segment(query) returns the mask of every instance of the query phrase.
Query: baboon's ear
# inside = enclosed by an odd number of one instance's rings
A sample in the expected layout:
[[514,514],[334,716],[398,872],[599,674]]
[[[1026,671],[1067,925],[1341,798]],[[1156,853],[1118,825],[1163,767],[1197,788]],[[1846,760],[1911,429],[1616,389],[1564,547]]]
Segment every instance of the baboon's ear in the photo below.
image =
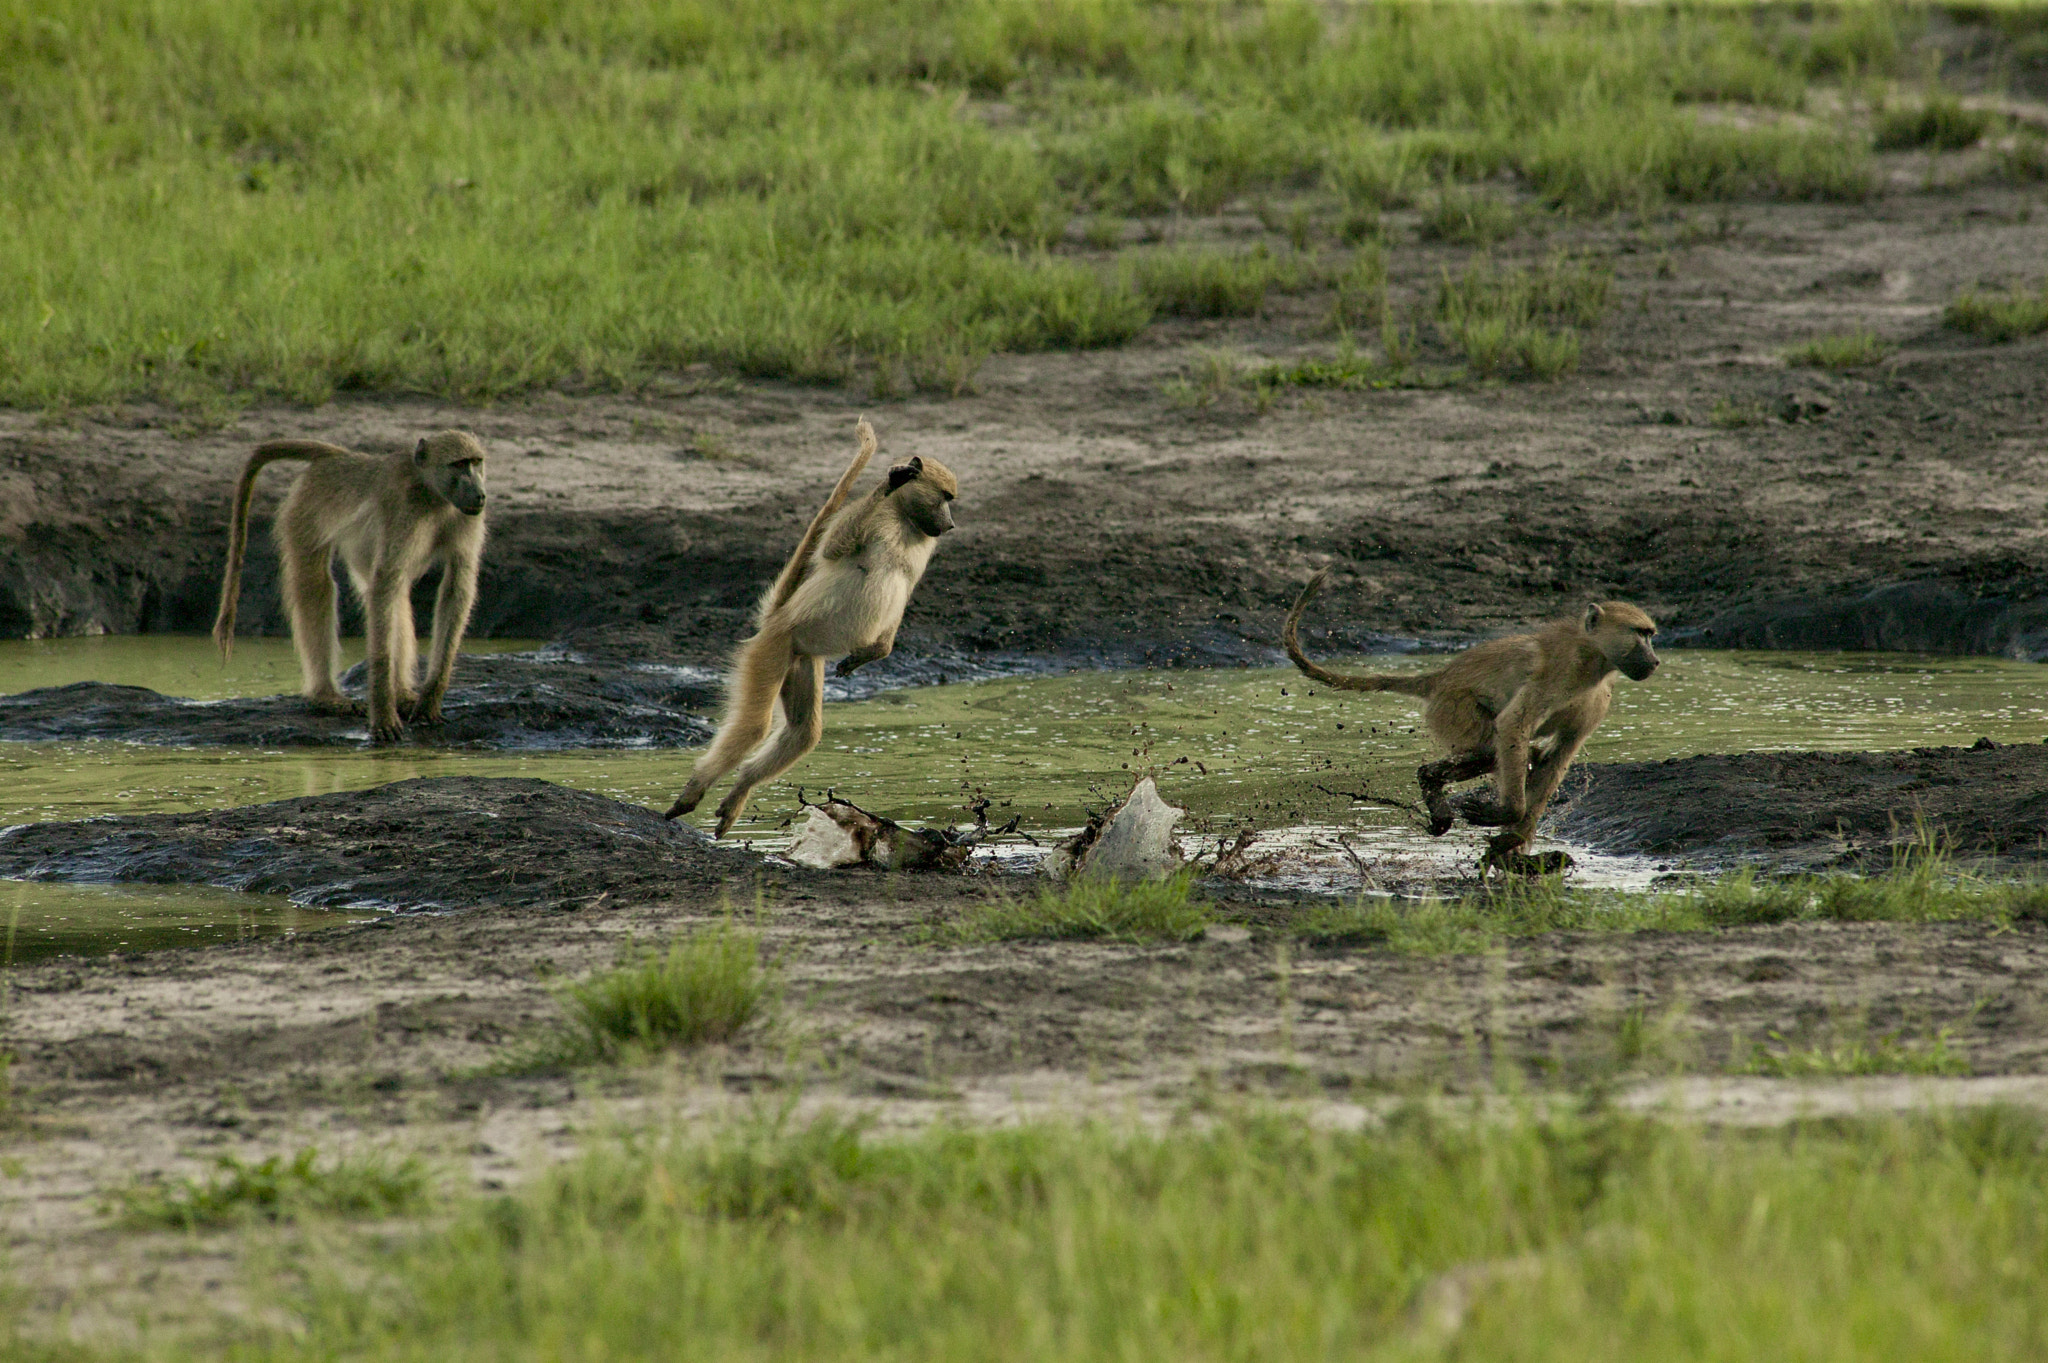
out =
[[413,456],[413,460],[417,466],[424,466],[428,457],[428,441],[422,437],[417,444]]
[[1594,631],[1599,625],[1603,616],[1602,609],[1598,603],[1592,603],[1588,606],[1585,621],[1585,627],[1588,632]]
[[920,457],[912,456],[908,463],[893,467],[889,474],[889,485],[892,492],[907,483],[917,478],[922,472],[923,466]]

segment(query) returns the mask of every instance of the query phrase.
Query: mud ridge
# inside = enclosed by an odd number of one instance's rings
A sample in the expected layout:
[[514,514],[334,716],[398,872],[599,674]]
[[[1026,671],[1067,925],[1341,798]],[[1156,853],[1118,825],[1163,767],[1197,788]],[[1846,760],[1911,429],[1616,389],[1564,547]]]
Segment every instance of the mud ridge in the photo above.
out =
[[367,907],[398,910],[475,908],[485,905],[583,907],[641,902],[718,888],[758,870],[759,858],[719,846],[683,821],[667,821],[654,811],[532,778],[437,777],[408,780],[367,790],[300,798],[217,811],[22,825],[0,832],[0,877],[86,883],[192,883],[255,893],[280,894],[306,907]]
[[1974,593],[1967,585],[1934,579],[1889,585],[1859,595],[1794,598],[1745,605],[1712,615],[1702,626],[1675,632],[1671,644],[1704,648],[1879,651],[2002,656],[2033,662],[2048,661],[2048,596],[2019,599]]
[[[712,725],[702,716],[720,702],[717,679],[704,671],[585,663],[566,654],[467,655],[460,659],[440,726],[410,726],[401,742],[415,746],[500,750],[693,746],[708,740]],[[0,696],[0,741],[66,741],[106,739],[156,746],[240,746],[277,748],[367,745],[371,738],[362,715],[323,713],[295,695],[199,701],[163,695],[147,688],[86,682]],[[364,691],[360,664],[343,677],[343,689],[360,701]]]
[[1913,836],[1917,819],[1942,834],[1960,855],[2029,863],[2048,861],[2048,744],[1998,745],[1985,738],[1972,748],[1935,747],[1879,752],[1784,751],[1702,756],[1643,763],[1580,765],[1567,778],[1564,803],[1552,815],[1551,830],[1564,838],[1611,852],[1735,861],[1766,861],[1792,868],[1887,863],[1900,839]]

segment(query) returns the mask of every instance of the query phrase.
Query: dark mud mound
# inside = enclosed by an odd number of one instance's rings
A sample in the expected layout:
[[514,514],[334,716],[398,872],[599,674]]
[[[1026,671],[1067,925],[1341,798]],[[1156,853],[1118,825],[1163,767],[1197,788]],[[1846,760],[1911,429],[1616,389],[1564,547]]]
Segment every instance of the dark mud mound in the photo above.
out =
[[1807,597],[1745,605],[1716,614],[1698,628],[1681,631],[1672,643],[1704,648],[1885,651],[2004,656],[2036,662],[2048,660],[2048,597],[1980,593],[1966,584],[1929,580],[1890,585],[1856,596]]
[[301,798],[218,811],[26,825],[0,833],[0,877],[94,883],[202,884],[252,893],[281,894],[304,906],[422,909],[633,902],[715,888],[758,867],[757,858],[715,845],[700,831],[647,809],[534,779],[446,777],[409,780],[362,791]]
[[1567,782],[1568,802],[1554,815],[1554,830],[1566,838],[1613,852],[1773,859],[1806,866],[1884,860],[1899,835],[1911,835],[1917,818],[1943,833],[1960,853],[2031,861],[2048,860],[2048,745],[1995,745],[1983,740],[1974,748],[1939,747],[1887,752],[1774,752],[1702,756],[1661,762],[1580,766]]
[[[585,663],[542,655],[469,655],[460,659],[440,726],[409,728],[402,742],[419,746],[485,749],[534,749],[692,746],[708,740],[712,725],[696,711],[717,707],[716,685],[696,674],[644,666]],[[295,695],[202,702],[167,696],[142,688],[93,682],[0,696],[0,741],[109,739],[163,746],[312,747],[366,745],[370,735],[361,715],[323,714]],[[344,678],[344,687],[360,699],[360,665]]]

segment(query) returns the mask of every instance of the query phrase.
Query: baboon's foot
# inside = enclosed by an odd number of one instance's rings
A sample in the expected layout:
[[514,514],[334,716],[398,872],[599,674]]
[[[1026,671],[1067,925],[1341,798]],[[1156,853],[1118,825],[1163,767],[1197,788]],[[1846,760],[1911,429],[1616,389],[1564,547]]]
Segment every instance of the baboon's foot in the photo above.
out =
[[746,806],[751,792],[745,788],[735,788],[718,806],[718,819],[714,834],[714,838],[725,838]]
[[1455,823],[1455,816],[1450,804],[1441,791],[1428,793],[1425,797],[1429,812],[1428,833],[1434,837],[1440,837],[1448,833]]
[[1510,875],[1537,877],[1559,874],[1577,863],[1569,854],[1558,849],[1532,855],[1522,850],[1527,844],[1518,832],[1508,831],[1493,836],[1481,858],[1482,868],[1488,870],[1497,868]]
[[416,698],[408,702],[402,702],[400,712],[405,718],[406,723],[411,725],[438,726],[443,723],[442,698],[438,696]]
[[337,689],[308,694],[306,698],[311,706],[322,713],[345,715],[360,715],[365,712],[362,703],[350,699]]

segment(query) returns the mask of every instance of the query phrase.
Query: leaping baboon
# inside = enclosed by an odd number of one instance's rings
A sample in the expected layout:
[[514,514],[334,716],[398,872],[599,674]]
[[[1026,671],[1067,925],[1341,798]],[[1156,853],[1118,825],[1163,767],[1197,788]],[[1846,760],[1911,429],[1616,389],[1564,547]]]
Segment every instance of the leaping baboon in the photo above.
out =
[[[300,461],[309,464],[285,497],[272,530],[280,556],[282,593],[308,699],[324,708],[349,708],[337,684],[339,650],[332,559],[338,552],[365,612],[369,724],[375,741],[394,741],[402,732],[401,704],[411,722],[437,724],[460,642],[474,604],[485,531],[485,450],[475,436],[451,429],[420,439],[412,452],[373,457],[314,440],[282,440],[259,444],[242,471],[232,506],[230,547],[213,635],[225,659],[231,655],[253,488],[260,470],[274,461]],[[436,562],[442,567],[427,680],[421,687],[410,593],[414,583]]]
[[1534,631],[1491,640],[1464,651],[1438,671],[1417,675],[1347,675],[1325,670],[1305,656],[1298,639],[1299,620],[1330,575],[1326,568],[1307,583],[1285,620],[1282,639],[1287,654],[1303,673],[1335,689],[1394,692],[1423,699],[1425,725],[1450,755],[1418,769],[1418,779],[1430,817],[1429,832],[1440,837],[1451,828],[1455,814],[1444,790],[1450,784],[1494,773],[1494,799],[1466,796],[1459,809],[1471,824],[1509,827],[1492,840],[1489,856],[1497,859],[1525,847],[1572,759],[1609,710],[1614,672],[1642,681],[1660,665],[1651,643],[1656,623],[1635,605],[1614,601],[1590,604],[1583,616],[1554,621]]
[[839,655],[838,676],[889,655],[907,603],[941,535],[954,526],[950,505],[957,494],[957,480],[944,465],[915,458],[891,468],[885,481],[857,503],[846,505],[852,487],[877,449],[874,433],[865,418],[856,425],[860,448],[757,609],[757,632],[742,644],[731,667],[726,708],[720,728],[665,817],[674,818],[695,808],[711,785],[738,766],[735,783],[719,806],[715,836],[723,837],[739,817],[754,787],[781,774],[815,747],[822,736],[823,660]]

